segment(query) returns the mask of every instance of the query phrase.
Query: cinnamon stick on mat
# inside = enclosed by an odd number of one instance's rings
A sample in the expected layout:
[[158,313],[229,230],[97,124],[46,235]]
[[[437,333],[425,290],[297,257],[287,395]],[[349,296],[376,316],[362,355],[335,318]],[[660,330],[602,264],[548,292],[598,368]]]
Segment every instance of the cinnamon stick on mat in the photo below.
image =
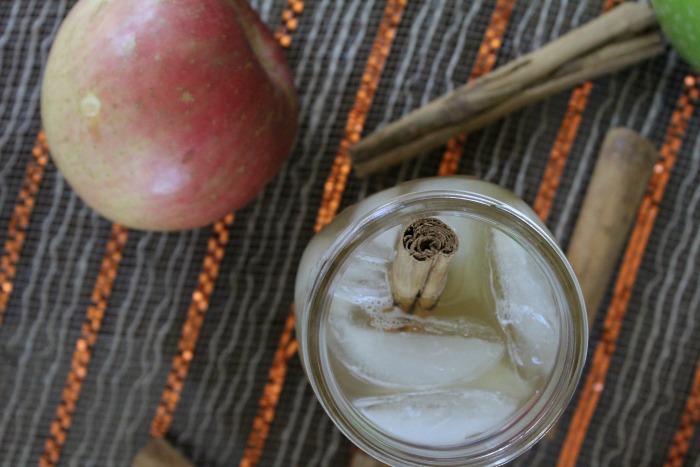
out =
[[577,276],[584,295],[590,326],[594,323],[596,314],[613,273],[646,190],[655,165],[659,158],[658,153],[651,143],[633,130],[622,128],[609,130],[605,138],[573,232],[567,255],[569,261]]
[[540,48],[462,86],[376,131],[349,148],[357,176],[363,176],[389,167],[439,147],[453,137],[479,129],[522,108],[588,80],[611,73],[661,54],[665,50],[655,14],[650,7],[642,3],[626,2],[607,13],[573,30]]
[[193,467],[195,465],[184,457],[169,443],[165,440],[160,438],[152,438],[141,451],[139,451],[133,460],[132,467]]
[[[659,156],[652,144],[636,132],[625,128],[610,129],[603,142],[574,230],[567,253],[567,257],[578,279],[586,305],[589,327],[593,326],[606,289],[612,277],[615,266],[621,254]],[[559,424],[555,424],[545,437],[550,440],[555,439]]]

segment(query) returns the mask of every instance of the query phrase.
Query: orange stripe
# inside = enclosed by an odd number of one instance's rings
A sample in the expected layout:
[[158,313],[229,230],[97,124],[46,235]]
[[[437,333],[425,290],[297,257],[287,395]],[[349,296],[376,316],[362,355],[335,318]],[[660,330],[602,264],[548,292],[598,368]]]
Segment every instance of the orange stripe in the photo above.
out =
[[293,337],[294,326],[295,322],[293,310],[289,314],[279,341],[268,376],[268,382],[263,390],[263,394],[259,402],[259,410],[254,422],[240,466],[245,467],[252,467],[259,462],[275,413],[285,379],[289,360],[297,353],[297,342]]
[[[592,82],[588,81],[575,88],[569,101],[568,107],[551,151],[549,161],[542,179],[539,191],[534,204],[534,210],[542,220],[546,222],[550,214],[556,192],[560,183],[568,155],[576,137],[592,88]],[[622,0],[607,0],[602,9],[604,13],[622,2]]]
[[[388,0],[372,49],[368,58],[359,89],[353,106],[348,115],[345,134],[324,187],[323,199],[317,215],[315,232],[320,231],[337,213],[351,167],[348,147],[359,140],[370,107],[374,96],[407,0]],[[254,422],[245,453],[240,465],[245,467],[257,465],[263,450],[278,404],[285,378],[289,359],[296,353],[296,342],[293,338],[294,317],[292,312],[288,318],[273,361]]]
[[595,351],[592,362],[560,455],[558,466],[574,466],[577,459],[604,386],[611,359],[614,352],[622,323],[632,292],[640,264],[650,236],[667,183],[684,135],[688,122],[698,98],[700,88],[695,77],[687,75],[683,91],[676,106],[663,146],[660,151],[661,159],[650,182],[648,191],[643,201],[623,259],[611,302],[605,319],[603,336]]
[[690,443],[694,435],[695,428],[700,421],[700,359],[696,366],[694,379],[691,391],[686,401],[684,412],[682,416],[679,428],[674,437],[665,462],[665,467],[681,467],[689,449]]
[[80,337],[77,341],[66,383],[62,393],[62,399],[57,409],[55,418],[50,427],[50,435],[45,444],[44,452],[39,462],[41,466],[51,466],[56,465],[67,436],[67,432],[71,424],[73,415],[87,372],[92,353],[105,312],[107,304],[122,256],[123,249],[127,239],[128,230],[114,223],[112,231],[92,293],[91,304],[88,308],[85,321],[82,326]]
[[173,360],[172,365],[162,397],[151,426],[151,436],[155,438],[162,438],[169,430],[175,410],[179,400],[186,375],[193,357],[200,331],[218,275],[220,266],[229,238],[229,228],[234,220],[234,214],[229,214],[214,224],[213,233],[208,242],[206,253],[196,288],[192,295],[192,300],[188,310],[187,317],[182,329],[181,336],[178,346],[178,351]]
[[548,219],[553,203],[564,169],[567,157],[570,151],[578,131],[587,102],[592,89],[592,83],[588,81],[575,88],[570,98],[566,114],[563,120],[551,151],[549,161],[544,173],[540,188],[534,204],[534,210],[544,222]]
[[[502,39],[508,24],[515,0],[499,0],[495,8],[481,45],[470,77],[470,81],[491,71],[495,64],[498,51],[502,43]],[[453,175],[457,172],[459,163],[466,141],[466,135],[462,135],[449,141],[445,151],[438,172],[438,176]]]
[[[229,237],[229,229],[234,220],[234,213],[228,215],[214,225],[214,232],[209,240],[207,250],[199,277],[197,286],[193,294],[186,320],[183,326],[177,352],[174,358],[159,405],[151,425],[151,436],[155,438],[162,438],[169,430],[194,353],[201,328],[218,275],[220,266]],[[297,16],[303,11],[304,3],[300,0],[290,0],[282,15],[283,25],[274,35],[283,47],[288,47],[291,43],[291,32],[297,28]]]
[[[174,358],[159,405],[151,425],[151,436],[155,438],[162,438],[169,430],[194,353],[205,314],[208,309],[210,299],[218,274],[220,266],[229,237],[229,228],[235,219],[233,213],[214,224],[214,232],[209,240],[207,253],[204,259],[197,286],[193,294],[186,320],[183,326],[177,352]],[[290,0],[282,15],[283,24],[274,35],[282,47],[288,47],[291,43],[291,34],[298,26],[297,18],[304,8],[303,0]]]
[[346,124],[344,137],[340,144],[340,148],[324,186],[324,192],[314,231],[319,232],[337,213],[351,167],[351,162],[348,149],[353,144],[359,141],[369,109],[372,104],[375,93],[399,23],[407,0],[389,0],[387,4],[371,51],[363,73],[360,87],[356,95],[355,103],[349,113]]
[[288,4],[283,13],[282,18],[283,23],[277,31],[276,30],[275,37],[284,48],[291,46],[292,34],[298,27],[298,15],[304,10],[304,4],[303,0],[288,0]]
[[26,232],[35,204],[36,194],[39,188],[48,159],[48,147],[43,129],[38,134],[32,153],[32,157],[26,167],[25,175],[13,213],[8,225],[8,237],[5,242],[4,254],[0,260],[0,325],[2,325],[3,319],[13,288],[13,283],[16,273],[17,266],[26,236]]

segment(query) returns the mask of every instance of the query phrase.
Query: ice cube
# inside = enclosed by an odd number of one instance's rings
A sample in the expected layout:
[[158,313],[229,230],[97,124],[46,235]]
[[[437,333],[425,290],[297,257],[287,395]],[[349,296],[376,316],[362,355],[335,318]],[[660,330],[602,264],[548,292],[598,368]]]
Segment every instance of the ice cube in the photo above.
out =
[[521,377],[510,358],[506,355],[486,373],[476,380],[467,383],[467,386],[472,389],[476,389],[507,396],[522,403],[526,401],[535,393],[538,388],[533,386],[533,384]]
[[416,392],[358,399],[352,403],[366,418],[382,430],[395,437],[411,443],[432,446],[444,446],[457,444],[469,438],[499,427],[514,414],[518,406],[517,401],[501,394],[473,389],[464,390]]
[[342,274],[341,279],[336,290],[336,294],[341,296],[348,300],[353,300],[360,296],[370,299],[385,300],[391,293],[388,287],[388,272],[390,263],[393,259],[394,252],[399,232],[397,227],[388,230],[362,245],[360,249],[355,253],[350,263]]
[[452,216],[443,220],[458,234],[460,243],[459,248],[449,266],[446,285],[438,304],[439,309],[433,311],[443,317],[458,317],[463,316],[467,313],[483,322],[499,327],[493,310],[495,306],[494,301],[489,289],[489,282],[487,249],[491,241],[490,226],[481,221],[474,219]]
[[555,301],[545,275],[534,259],[520,244],[503,232],[494,229],[492,238],[491,287],[495,297],[497,318],[506,336],[509,355],[523,376],[530,380],[546,378],[552,370],[557,354],[560,330]]
[[366,382],[387,388],[399,388],[405,390],[435,388],[475,379],[491,369],[505,355],[505,346],[497,332],[487,327],[467,320],[453,321],[432,320],[412,316],[391,307],[391,299],[383,304],[389,307],[389,311],[381,311],[381,304],[375,309],[364,309],[358,305],[343,300],[336,296],[329,317],[330,332],[328,339],[331,352],[355,377]]

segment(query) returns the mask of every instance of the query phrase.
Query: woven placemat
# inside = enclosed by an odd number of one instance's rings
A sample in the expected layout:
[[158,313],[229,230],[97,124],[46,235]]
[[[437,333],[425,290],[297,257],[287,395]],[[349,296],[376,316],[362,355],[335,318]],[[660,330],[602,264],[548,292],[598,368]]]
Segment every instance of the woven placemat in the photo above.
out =
[[252,204],[205,229],[168,234],[144,233],[112,225],[85,206],[55,169],[42,134],[38,107],[41,72],[54,34],[74,1],[8,0],[0,3],[0,340],[0,465],[127,465],[150,437],[164,437],[198,465],[348,465],[356,451],[324,414],[304,376],[296,352],[291,309],[295,271],[306,242],[339,210],[376,191],[416,177],[455,173],[474,175],[512,189],[536,210],[566,247],[603,137],[609,128],[626,125],[652,140],[662,156],[592,331],[585,376],[555,435],[543,441],[515,463],[519,465],[699,465],[700,431],[695,429],[700,415],[700,283],[700,151],[697,77],[673,51],[648,62],[557,95],[423,157],[367,179],[353,176],[346,148],[359,137],[469,80],[533,49],[615,6],[613,1],[494,0],[475,2],[256,0],[251,2],[284,45],[295,76],[301,103],[301,134],[284,169]]

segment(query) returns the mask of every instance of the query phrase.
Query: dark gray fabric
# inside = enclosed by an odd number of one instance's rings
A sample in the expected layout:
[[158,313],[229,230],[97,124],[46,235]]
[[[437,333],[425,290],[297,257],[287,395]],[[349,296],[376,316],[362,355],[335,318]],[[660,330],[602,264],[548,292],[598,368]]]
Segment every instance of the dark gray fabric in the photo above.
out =
[[[236,465],[243,454],[279,337],[290,310],[296,265],[313,229],[325,181],[338,148],[385,5],[381,0],[307,0],[287,54],[295,74],[301,105],[301,131],[292,156],[276,178],[254,202],[236,214],[220,272],[168,438],[200,465]],[[661,465],[676,432],[700,353],[699,285],[700,119],[696,111],[686,132],[633,292],[602,396],[579,458],[580,465]],[[110,224],[85,207],[50,163],[44,173],[0,336],[0,465],[36,464],[47,439],[110,232]],[[146,440],[177,345],[212,229],[164,234],[131,232],[59,464],[63,465],[127,465]],[[477,2],[409,1],[364,130],[369,132],[467,81],[496,1]],[[672,51],[652,61],[595,81],[547,224],[566,247],[603,137],[611,126],[630,126],[661,146],[686,75],[692,70]],[[38,108],[40,75],[52,37],[73,1],[15,0],[0,2],[0,245],[7,239],[9,222],[40,123]],[[469,136],[458,171],[501,183],[533,204],[571,93],[561,93]],[[281,398],[260,465],[346,465],[351,446],[321,411],[295,357],[291,360]],[[584,2],[540,0],[516,2],[497,61],[504,63],[599,15],[603,1]],[[404,180],[436,174],[440,156],[439,151],[362,181],[351,175],[342,203],[344,207],[371,193]],[[573,409],[572,403],[554,440],[542,442],[515,464],[549,466],[556,462]],[[251,2],[272,28],[277,28],[286,1],[260,0]],[[591,335],[591,354],[600,338],[604,314],[612,294],[612,284]],[[697,465],[700,438],[696,432],[685,464]]]

